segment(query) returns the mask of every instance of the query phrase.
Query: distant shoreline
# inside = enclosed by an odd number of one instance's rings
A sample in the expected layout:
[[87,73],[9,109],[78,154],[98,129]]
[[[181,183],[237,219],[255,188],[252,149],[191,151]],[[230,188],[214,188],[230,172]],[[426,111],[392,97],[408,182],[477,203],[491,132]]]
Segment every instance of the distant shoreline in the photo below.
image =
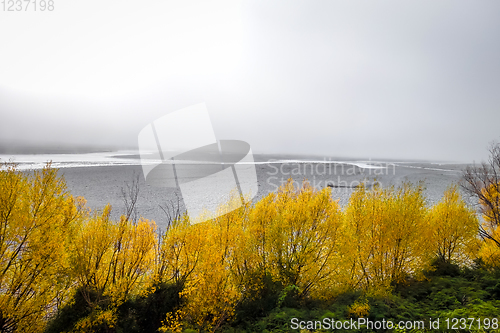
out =
[[59,154],[64,154],[62,155],[71,154],[78,154],[101,153],[109,153],[116,152],[116,148],[108,148],[86,147],[27,147],[7,146],[3,145],[5,146],[0,146],[0,154],[5,155],[36,155]]

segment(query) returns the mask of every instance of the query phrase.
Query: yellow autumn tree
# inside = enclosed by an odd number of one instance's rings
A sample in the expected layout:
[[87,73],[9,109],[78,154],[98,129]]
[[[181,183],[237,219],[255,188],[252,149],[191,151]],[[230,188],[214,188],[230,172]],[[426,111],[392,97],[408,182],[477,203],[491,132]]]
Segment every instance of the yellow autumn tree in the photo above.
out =
[[[330,187],[319,191],[313,188],[308,182],[304,182],[302,187],[295,186],[291,179],[275,193],[271,195],[273,200],[266,202],[270,207],[256,207],[256,210],[263,209],[265,213],[270,208],[274,213],[270,220],[265,232],[267,238],[265,246],[265,267],[286,286],[297,286],[299,291],[299,297],[320,296],[325,295],[325,291],[334,285],[339,279],[339,274],[344,270],[342,258],[340,251],[344,230],[343,223],[343,215],[337,202],[331,198]],[[264,222],[257,220],[252,220],[259,227]],[[261,213],[257,212],[254,218],[261,219]]]
[[125,301],[130,294],[138,294],[148,284],[153,272],[156,236],[156,226],[154,222],[141,218],[136,222],[130,221],[123,215],[118,223],[110,219],[111,206],[107,205],[101,214],[95,214],[88,216],[85,222],[80,224],[74,235],[74,240],[70,249],[72,275],[76,279],[78,292],[81,292],[88,303],[97,312],[79,322],[76,328],[82,331],[92,331],[93,326],[104,322],[111,327],[116,319],[115,317],[116,308]]
[[484,241],[481,246],[479,255],[487,265],[494,267],[500,267],[500,233],[498,224],[500,213],[500,183],[498,184],[491,184],[482,190],[482,196],[480,199],[480,203],[482,207],[483,219],[480,231]]
[[172,283],[182,288],[196,267],[200,259],[201,252],[203,248],[205,239],[204,231],[200,228],[191,225],[188,215],[185,215],[173,221],[167,231],[162,237],[155,258],[155,273],[154,278],[157,283],[167,282]]
[[481,234],[485,240],[488,240],[495,243],[500,248],[500,238],[498,238],[498,233],[495,232],[499,226],[497,221],[500,221],[500,183],[493,183],[485,187],[481,190],[482,196],[478,199],[482,209],[481,210],[484,221],[481,225]]
[[199,259],[192,273],[186,283],[182,295],[185,299],[183,310],[183,317],[189,321],[194,326],[207,331],[214,331],[234,315],[235,307],[240,298],[239,290],[233,273],[235,263],[242,254],[239,250],[243,234],[242,223],[246,215],[247,205],[235,210],[231,208],[235,206],[235,201],[239,200],[239,196],[232,196],[226,204],[219,207],[220,211],[217,218],[191,226],[192,232],[196,235],[202,235],[203,237],[193,237],[189,240],[198,244],[187,244],[188,247],[199,246]]
[[345,212],[349,234],[351,251],[355,254],[350,268],[351,280],[351,287],[355,289],[361,288],[367,290],[374,289],[383,290],[390,287],[391,283],[403,281],[407,276],[416,275],[423,269],[427,248],[425,230],[425,220],[426,208],[421,185],[413,185],[405,182],[401,187],[397,188],[392,187],[384,189],[376,185],[371,191],[361,186],[353,193]]
[[500,238],[498,238],[498,234],[495,230],[500,226],[500,142],[493,142],[489,149],[490,155],[487,162],[484,162],[479,165],[475,165],[469,166],[464,170],[462,180],[461,187],[469,197],[479,204],[478,209],[484,218],[484,223],[479,224],[479,231],[480,235],[488,244],[493,243],[500,248]]
[[461,197],[456,184],[446,190],[442,199],[430,209],[427,218],[428,224],[428,228],[431,232],[430,236],[427,240],[431,245],[432,255],[443,262],[454,263],[462,265],[474,259],[474,252],[478,244],[478,240],[479,222],[473,209],[469,208]]
[[270,194],[253,206],[248,203],[233,211],[234,204],[230,202],[220,208],[227,210],[214,219],[190,226],[186,221],[174,223],[164,239],[162,256],[165,263],[161,268],[161,276],[173,279],[186,279],[185,288],[182,294],[184,301],[182,308],[167,315],[163,330],[180,330],[179,321],[184,321],[195,327],[209,331],[215,330],[233,315],[237,304],[258,294],[267,273],[284,287],[296,287],[300,297],[322,297],[339,285],[339,276],[345,269],[341,252],[342,236],[344,232],[342,213],[337,202],[332,200],[329,188],[318,192],[307,183],[299,188],[290,180],[275,193]]
[[500,220],[499,215],[500,217],[500,183],[496,184],[491,184],[487,187],[483,188],[482,191],[483,196],[480,199],[480,203],[483,207],[483,213],[485,221],[489,224],[497,224],[494,222]]
[[71,240],[75,223],[79,215],[78,202],[68,193],[65,182],[49,164],[42,169],[24,173],[17,170],[14,164],[4,164],[0,172],[0,332],[38,332],[43,330],[46,318],[55,312],[60,304],[67,299],[71,280],[67,274],[67,260],[65,248]]
[[[496,243],[486,238],[482,243],[478,255],[478,257],[482,259],[485,264],[489,267],[496,268],[500,268],[500,249]],[[492,237],[500,237],[500,233],[497,228],[491,232]]]

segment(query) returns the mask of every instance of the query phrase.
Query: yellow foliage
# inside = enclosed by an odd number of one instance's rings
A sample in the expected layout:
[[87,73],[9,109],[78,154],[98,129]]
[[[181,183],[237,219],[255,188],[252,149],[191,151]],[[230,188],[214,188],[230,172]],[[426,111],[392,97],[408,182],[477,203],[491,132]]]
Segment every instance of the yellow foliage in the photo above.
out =
[[348,313],[349,317],[354,317],[359,318],[369,316],[370,306],[366,300],[362,301],[364,302],[359,301],[355,301],[349,308]]
[[376,187],[369,191],[364,186],[359,187],[352,195],[345,212],[350,241],[349,249],[353,253],[352,264],[349,269],[351,273],[351,284],[353,288],[374,289],[380,289],[389,288],[392,282],[402,282],[407,276],[419,274],[425,263],[426,251],[426,241],[424,232],[426,207],[422,192],[422,185],[414,186],[406,182],[398,189],[390,188],[384,189]]
[[500,184],[491,183],[489,186],[482,189],[482,196],[479,201],[482,206],[483,216],[484,220],[481,225],[481,233],[484,239],[479,250],[479,256],[489,267],[500,267],[500,234],[499,227],[497,224],[500,219]]
[[164,321],[162,321],[162,326],[157,330],[161,332],[168,333],[166,332],[178,333],[182,332],[182,321],[185,314],[182,310],[178,310],[176,311],[167,313]]
[[[421,185],[415,186],[405,182],[400,188],[360,187],[352,194],[348,205],[343,212],[337,201],[332,200],[330,189],[316,190],[307,183],[299,188],[290,180],[275,193],[270,193],[254,205],[247,203],[234,211],[236,196],[220,208],[223,212],[217,218],[192,225],[186,215],[173,222],[164,235],[158,236],[155,223],[142,218],[135,222],[123,217],[118,221],[110,220],[111,206],[107,205],[100,213],[91,213],[82,198],[74,199],[67,193],[64,182],[50,166],[27,175],[17,172],[13,166],[5,166],[0,175],[0,315],[1,331],[17,330],[25,332],[42,331],[47,318],[77,290],[82,293],[92,310],[90,315],[80,320],[74,327],[74,331],[91,332],[101,327],[113,328],[117,322],[119,306],[132,296],[147,297],[162,283],[174,284],[180,290],[181,306],[166,314],[160,332],[178,332],[187,327],[212,332],[234,316],[236,307],[243,301],[262,296],[268,283],[301,298],[329,298],[347,289],[362,289],[370,293],[385,293],[393,283],[403,282],[407,277],[418,277],[433,256],[462,264],[471,259],[476,242],[477,218],[460,197],[456,187],[449,188],[440,202],[430,209],[426,207]],[[486,241],[478,254],[488,263],[500,263],[500,250],[494,243]],[[351,316],[361,317],[369,315],[370,308],[366,301],[357,301],[348,309]],[[280,305],[289,294],[282,293],[278,300]],[[490,226],[491,233],[497,237],[497,229]]]
[[103,326],[110,328],[112,328],[116,325],[117,321],[117,317],[116,308],[104,310],[97,308],[95,312],[89,316],[83,318],[76,323],[74,330],[71,332],[78,333],[92,333],[96,331],[96,327]]
[[77,206],[74,199],[67,191],[64,179],[57,176],[57,171],[50,168],[50,164],[43,169],[24,174],[16,170],[15,165],[5,164],[0,172],[0,313],[0,331],[10,331],[35,332],[43,329],[45,318],[57,310],[57,304],[67,298],[71,280],[66,277],[67,269],[65,248],[71,240],[72,229],[79,215]]
[[[500,247],[495,242],[490,239],[485,239],[482,243],[479,252],[478,256],[482,259],[484,263],[490,267],[500,268]],[[494,228],[491,232],[491,236],[495,239],[500,239],[500,233],[498,228]]]
[[499,220],[498,217],[500,214],[500,184],[493,183],[488,186],[482,189],[482,197],[480,197],[480,203],[483,207],[483,215],[486,222],[490,225],[494,224],[495,222]]
[[254,253],[253,259],[258,261],[254,264],[254,269],[268,271],[285,285],[296,285],[304,296],[309,295],[318,296],[325,295],[325,291],[333,287],[343,270],[342,264],[343,259],[339,252],[342,244],[342,236],[344,232],[343,215],[337,202],[332,200],[329,187],[318,192],[305,181],[302,188],[296,188],[290,179],[276,193],[272,193],[258,203],[250,214],[250,238],[246,252],[250,254]]
[[101,215],[95,214],[79,225],[70,248],[72,274],[76,279],[79,286],[89,304],[98,303],[100,300],[91,300],[90,293],[96,292],[98,296],[109,296],[118,304],[124,301],[128,294],[132,292],[139,292],[140,288],[144,286],[148,277],[151,273],[154,260],[154,250],[156,230],[156,226],[154,222],[141,218],[136,224],[122,217],[118,224],[110,220],[111,205],[107,205]]
[[428,226],[425,230],[430,232],[428,240],[433,251],[433,255],[446,262],[463,265],[470,262],[475,257],[474,252],[477,246],[478,240],[478,230],[479,222],[475,214],[474,210],[468,207],[461,197],[456,186],[452,186],[445,191],[443,199],[431,208],[427,216]]
[[167,233],[163,235],[160,247],[156,256],[155,269],[155,278],[157,281],[172,282],[178,285],[183,285],[192,273],[200,258],[200,253],[204,245],[205,237],[203,229],[195,226],[191,227],[188,216],[184,215],[180,220],[173,221]]
[[197,224],[191,228],[203,231],[204,238],[200,255],[200,259],[193,273],[193,278],[189,280],[182,294],[187,300],[184,310],[193,320],[196,325],[210,331],[217,329],[220,325],[234,314],[234,309],[239,296],[236,284],[234,282],[232,272],[233,258],[240,255],[237,251],[238,238],[242,230],[238,223],[240,215],[238,210],[201,224]]

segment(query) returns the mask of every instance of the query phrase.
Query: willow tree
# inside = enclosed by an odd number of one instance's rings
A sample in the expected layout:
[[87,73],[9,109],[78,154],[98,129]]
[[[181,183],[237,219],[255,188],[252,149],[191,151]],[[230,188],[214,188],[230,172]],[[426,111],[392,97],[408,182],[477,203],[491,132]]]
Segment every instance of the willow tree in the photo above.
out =
[[477,240],[479,222],[475,214],[474,210],[467,206],[467,205],[460,195],[457,186],[450,186],[445,192],[443,197],[440,202],[430,208],[427,218],[429,224],[428,228],[431,232],[430,236],[428,240],[431,244],[432,254],[443,262],[460,264],[464,264],[473,259],[472,255],[477,245]]
[[79,224],[74,236],[74,240],[68,250],[70,258],[72,275],[76,280],[76,286],[92,309],[98,309],[106,305],[109,311],[96,314],[95,318],[86,318],[77,325],[79,328],[90,327],[100,321],[108,322],[114,320],[115,311],[131,294],[138,294],[145,289],[153,273],[156,237],[156,226],[154,222],[141,218],[136,222],[129,220],[126,216],[122,216],[119,222],[110,220],[111,205],[107,205],[101,214],[95,214],[88,216],[83,223]]
[[[344,231],[343,224],[343,216],[339,204],[331,198],[330,188],[326,188],[320,191],[315,189],[309,183],[304,182],[302,187],[295,187],[293,181],[289,181],[281,187],[276,194],[272,194],[272,200],[267,208],[259,207],[265,211],[270,208],[277,213],[272,218],[266,229],[267,238],[265,252],[268,268],[273,275],[279,279],[284,286],[297,286],[300,297],[317,296],[325,295],[326,290],[331,288],[339,279],[339,274],[344,270],[341,252]],[[260,226],[261,222],[257,220],[252,222]]]
[[345,213],[351,240],[351,250],[355,256],[351,268],[352,288],[356,288],[384,290],[394,282],[400,282],[409,276],[417,276],[424,266],[428,251],[426,239],[425,217],[426,208],[421,185],[415,186],[409,183],[404,183],[400,188],[386,188],[376,187],[372,190],[368,190],[364,187],[359,187],[352,195]]
[[479,225],[479,231],[482,238],[489,242],[493,243],[500,248],[500,238],[499,234],[496,230],[500,224],[500,143],[495,143],[490,146],[488,161],[480,164],[467,167],[464,172],[463,177],[462,187],[467,194],[471,197],[474,203],[478,205],[478,209],[484,218],[484,223]]
[[67,257],[66,248],[71,239],[72,231],[79,212],[78,204],[68,192],[63,178],[57,175],[57,170],[51,168],[49,163],[44,169],[22,174],[13,164],[4,164],[0,173],[0,332],[35,332],[43,329],[46,317],[55,312],[62,301],[66,299],[68,287],[71,282],[67,277]]

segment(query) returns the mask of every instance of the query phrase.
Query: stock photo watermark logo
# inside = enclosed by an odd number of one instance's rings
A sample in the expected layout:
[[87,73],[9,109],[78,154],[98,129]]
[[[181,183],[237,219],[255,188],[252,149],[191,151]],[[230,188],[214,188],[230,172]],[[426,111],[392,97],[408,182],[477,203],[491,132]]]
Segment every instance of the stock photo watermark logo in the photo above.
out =
[[146,183],[156,187],[163,187],[179,189],[190,219],[191,223],[197,223],[218,217],[242,206],[244,202],[250,200],[257,194],[258,188],[257,178],[252,151],[248,143],[238,140],[223,140],[217,141],[206,106],[202,103],[178,110],[157,119],[143,128],[138,135],[138,142],[142,168]]
[[290,180],[294,183],[294,186],[300,188],[305,181],[315,189],[320,190],[326,187],[332,188],[332,193],[344,192],[348,193],[362,185],[367,189],[383,186],[381,179],[385,176],[394,176],[396,173],[396,167],[394,163],[387,162],[367,161],[338,161],[324,158],[323,160],[305,161],[289,161],[271,160],[267,161],[267,177],[266,182],[270,187],[272,191],[276,191],[282,186]]

